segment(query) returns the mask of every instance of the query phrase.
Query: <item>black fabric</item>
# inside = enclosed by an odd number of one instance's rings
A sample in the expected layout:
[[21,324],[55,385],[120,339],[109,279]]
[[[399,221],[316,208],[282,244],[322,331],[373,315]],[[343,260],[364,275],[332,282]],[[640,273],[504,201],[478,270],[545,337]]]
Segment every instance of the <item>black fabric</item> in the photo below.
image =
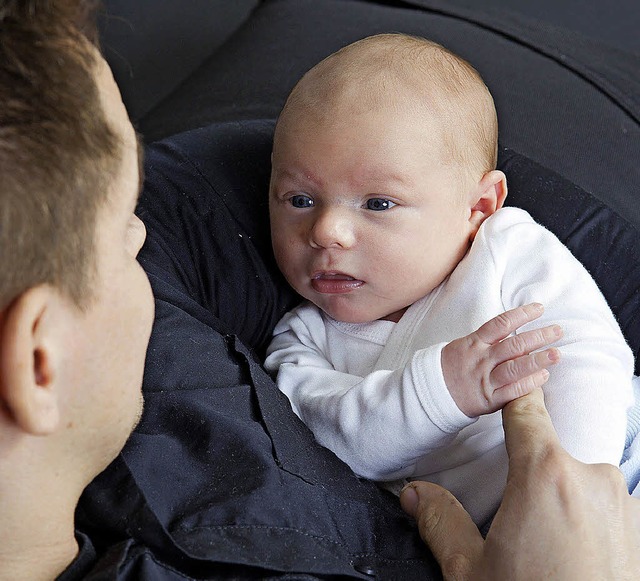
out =
[[[365,572],[375,572],[378,579],[439,579],[438,570],[418,536],[414,524],[400,510],[396,498],[359,479],[331,453],[317,445],[258,362],[274,323],[296,299],[276,270],[270,251],[266,200],[273,121],[220,124],[185,134],[148,148],[145,187],[138,211],[149,231],[140,259],[150,276],[156,299],[156,319],[149,348],[143,389],[146,401],[143,419],[117,460],[86,489],[77,512],[77,528],[91,537],[100,557],[89,579],[270,578],[366,577]],[[511,180],[509,202],[525,208],[562,238],[593,273],[617,313],[636,354],[639,348],[640,276],[637,232],[579,188],[511,151],[502,149],[499,161]]]
[[[355,0],[265,0],[227,42],[198,68],[177,90],[140,120],[139,128],[148,141],[217,121],[277,116],[291,88],[304,72],[330,53],[362,37],[381,32],[404,32],[429,37],[454,50],[478,68],[494,95],[500,120],[501,143],[560,173],[606,203],[640,229],[640,163],[640,87],[640,57],[518,13],[515,8],[504,10],[478,3],[437,0],[378,2]],[[616,8],[617,19],[623,19],[627,14]]]
[[[396,3],[415,8],[424,9],[455,18],[497,33],[558,63],[569,72],[581,77],[588,83],[608,97],[613,103],[627,113],[636,123],[640,122],[640,80],[637,75],[639,68],[638,59],[640,55],[617,50],[598,43],[592,39],[542,22],[533,20],[516,12],[503,10],[502,6],[483,5],[482,10],[460,3],[453,3],[449,0],[405,0]],[[637,6],[634,11],[640,14]],[[557,104],[550,103],[556,109]]]
[[[640,21],[640,4],[635,0],[618,0],[613,4],[598,1],[572,0],[506,0],[449,0],[448,3],[475,9],[481,6],[483,10],[491,10],[512,16],[519,15],[565,31],[576,32],[582,36],[624,51],[640,54],[640,37],[637,33],[637,28]],[[388,3],[399,3],[392,0]]]

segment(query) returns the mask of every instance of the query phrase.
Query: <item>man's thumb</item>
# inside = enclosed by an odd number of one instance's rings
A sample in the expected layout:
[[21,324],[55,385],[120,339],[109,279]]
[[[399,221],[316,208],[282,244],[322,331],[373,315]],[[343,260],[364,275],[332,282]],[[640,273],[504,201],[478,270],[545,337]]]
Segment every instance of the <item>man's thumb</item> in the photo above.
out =
[[429,547],[440,566],[445,579],[463,580],[470,578],[473,569],[479,562],[483,548],[483,539],[468,513],[451,493],[436,484],[415,481],[406,486],[401,493],[400,502],[403,510],[416,519],[421,537]]

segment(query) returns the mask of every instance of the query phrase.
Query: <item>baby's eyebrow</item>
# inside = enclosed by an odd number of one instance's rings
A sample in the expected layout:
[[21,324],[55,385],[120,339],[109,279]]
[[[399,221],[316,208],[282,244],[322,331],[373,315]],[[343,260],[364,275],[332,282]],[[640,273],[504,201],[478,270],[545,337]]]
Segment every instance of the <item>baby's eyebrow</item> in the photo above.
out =
[[320,185],[322,181],[313,174],[313,173],[302,170],[294,170],[288,167],[283,167],[281,168],[274,168],[274,172],[277,178],[281,179],[284,178],[290,179],[293,181],[299,181],[301,180],[309,182],[315,185]]
[[383,184],[392,185],[408,185],[409,181],[406,176],[396,172],[397,171],[388,171],[383,168],[375,168],[368,171],[366,175],[367,180],[369,180]]

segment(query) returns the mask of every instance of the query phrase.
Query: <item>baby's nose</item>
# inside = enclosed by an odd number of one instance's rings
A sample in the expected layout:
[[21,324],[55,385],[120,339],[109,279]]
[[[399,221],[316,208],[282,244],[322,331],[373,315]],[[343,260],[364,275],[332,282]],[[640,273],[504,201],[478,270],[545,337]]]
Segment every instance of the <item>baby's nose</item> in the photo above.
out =
[[316,218],[310,232],[310,245],[315,248],[341,248],[346,249],[352,247],[356,240],[355,231],[355,226],[352,219],[348,216],[346,211],[332,208],[322,211]]

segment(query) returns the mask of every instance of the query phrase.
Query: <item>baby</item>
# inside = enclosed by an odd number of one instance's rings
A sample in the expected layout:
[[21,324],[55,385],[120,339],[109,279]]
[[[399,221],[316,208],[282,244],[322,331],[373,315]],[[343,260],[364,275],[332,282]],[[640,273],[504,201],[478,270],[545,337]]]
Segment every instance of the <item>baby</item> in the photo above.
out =
[[343,459],[360,476],[386,483],[415,479],[430,480],[454,492],[479,526],[490,520],[499,503],[506,478],[507,460],[499,410],[507,402],[545,383],[545,400],[564,448],[581,461],[619,464],[624,449],[627,410],[632,404],[633,357],[603,296],[585,269],[551,233],[518,208],[502,208],[507,192],[505,174],[496,170],[497,124],[493,99],[478,73],[468,63],[432,41],[402,35],[372,36],[344,48],[312,68],[293,89],[279,118],[274,137],[270,205],[273,246],[278,265],[293,288],[308,301],[286,315],[276,327],[265,364],[291,402],[294,412],[311,428],[317,440]]

